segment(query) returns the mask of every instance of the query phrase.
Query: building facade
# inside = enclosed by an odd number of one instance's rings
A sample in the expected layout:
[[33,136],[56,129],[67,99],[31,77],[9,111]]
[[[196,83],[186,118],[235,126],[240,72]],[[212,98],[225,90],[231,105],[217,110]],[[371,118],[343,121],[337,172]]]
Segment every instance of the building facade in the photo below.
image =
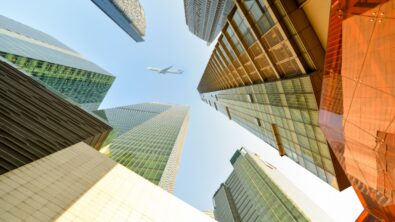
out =
[[328,215],[308,198],[279,172],[270,164],[262,160],[255,154],[250,154],[243,148],[237,150],[231,160],[234,169],[228,178],[215,193],[213,198],[215,219],[221,222],[241,222],[264,221],[331,221]]
[[0,119],[0,174],[3,174],[61,150],[76,143],[83,141],[93,147],[92,150],[96,149],[99,150],[104,141],[111,131],[111,127],[91,115],[79,107],[68,102],[52,92],[44,86],[38,83],[17,67],[3,58],[0,58],[0,86],[1,93],[0,102],[1,106]]
[[395,1],[346,1],[332,1],[330,17],[328,40],[328,48],[325,61],[319,123],[335,154],[341,164],[361,202],[365,209],[356,221],[395,221],[395,174],[394,167],[395,159],[394,155],[395,149],[395,60],[393,54],[395,47]]
[[280,156],[287,156],[336,189],[343,190],[349,186],[348,180],[329,146],[325,137],[318,123],[319,104],[321,93],[323,61],[325,53],[321,43],[303,8],[295,1],[235,1],[235,6],[232,10],[199,84],[198,89],[202,100],[227,116],[278,150]]
[[81,142],[14,170],[0,176],[0,196],[2,197],[0,207],[0,221],[8,222],[23,221],[58,221],[62,222],[75,221],[81,221],[85,222],[100,221],[160,222],[214,222],[215,220],[140,176],[132,171],[103,155],[86,144]]
[[133,105],[95,111],[93,112],[109,123],[114,129],[113,134],[109,136],[110,139],[105,142],[107,146],[103,150],[109,157],[147,179],[153,183],[158,185],[167,191],[172,192],[174,187],[185,138],[188,125],[189,116],[187,107],[175,105],[169,105],[157,103],[144,103]]
[[138,0],[92,0],[93,3],[98,7],[109,17],[121,28],[132,38],[137,42],[141,42],[144,41],[143,36],[145,35],[146,23],[145,19],[144,10]]
[[0,15],[0,56],[13,63],[23,70],[34,79],[35,79],[63,97],[75,103],[88,110],[93,110],[97,109],[114,81],[115,77],[95,64],[86,59],[80,54],[69,48],[54,38],[44,33],[8,18]]
[[73,105],[30,77],[15,65],[3,58],[0,58],[0,102],[1,106],[0,119],[0,221],[8,222],[23,221],[100,221],[183,222],[187,221],[198,222],[209,222],[214,220],[130,170],[107,157],[98,151],[109,134],[111,127],[78,106]]
[[[41,84],[34,80],[20,68],[0,56],[0,102],[1,106],[0,119],[0,221],[8,222],[23,221],[107,221],[182,222],[186,221],[199,222],[209,222],[214,220],[130,170],[107,157],[98,151],[111,131],[111,127],[78,106],[70,103],[55,93],[45,85]],[[169,107],[170,115],[178,116],[177,112],[171,112],[172,107]],[[171,126],[168,129],[170,135],[174,133]],[[161,130],[157,135],[162,138]],[[162,129],[159,122],[158,128]]]
[[208,210],[204,211],[201,211],[210,217],[211,218],[215,219],[214,212],[213,210]]
[[184,0],[184,5],[185,17],[186,23],[190,31],[195,35],[208,43],[210,43],[217,37],[225,23],[228,15],[234,4],[233,0],[214,0],[210,1],[206,0]]

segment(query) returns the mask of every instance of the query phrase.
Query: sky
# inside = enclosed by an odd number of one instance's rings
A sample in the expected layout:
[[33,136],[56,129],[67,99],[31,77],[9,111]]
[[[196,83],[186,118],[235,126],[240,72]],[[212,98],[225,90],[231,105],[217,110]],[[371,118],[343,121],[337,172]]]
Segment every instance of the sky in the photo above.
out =
[[[160,102],[190,106],[190,122],[175,189],[175,195],[200,210],[212,209],[212,196],[221,183],[225,181],[233,168],[229,161],[235,150],[243,146],[252,152],[256,152],[264,159],[274,165],[336,221],[354,221],[363,209],[351,187],[340,193],[286,157],[280,157],[277,151],[208,105],[201,101],[196,89],[211,54],[214,42],[210,47],[202,40],[190,33],[185,23],[183,0],[140,0],[145,12],[147,26],[145,42],[137,43],[130,37],[89,0],[1,0],[0,14],[13,19],[51,35],[114,75],[116,79],[100,108],[106,108],[148,102]],[[158,75],[147,70],[147,66],[160,67],[172,66],[184,70],[183,75]]]

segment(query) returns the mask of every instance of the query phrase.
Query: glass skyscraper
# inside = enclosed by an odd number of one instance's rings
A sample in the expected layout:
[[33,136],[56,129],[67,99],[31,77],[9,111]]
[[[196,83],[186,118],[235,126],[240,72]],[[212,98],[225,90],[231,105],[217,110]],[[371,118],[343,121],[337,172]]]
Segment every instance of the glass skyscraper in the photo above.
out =
[[145,35],[146,23],[145,19],[144,10],[138,0],[91,0],[97,6],[110,18],[131,37],[137,42],[141,42],[144,41],[143,36]]
[[184,7],[186,24],[191,32],[198,37],[210,43],[217,37],[226,21],[228,15],[234,4],[234,0],[213,0],[209,1],[203,0],[184,0]]
[[[0,222],[29,221],[72,221],[93,222],[97,221],[116,222],[122,221],[139,222],[214,222],[215,220],[118,163],[98,152],[111,130],[110,126],[81,108],[66,101],[35,80],[15,65],[0,56],[0,129]],[[143,104],[124,108],[127,111],[119,116],[118,127],[131,118],[136,117],[132,123],[118,131],[124,140],[119,143],[136,142],[145,143],[136,147],[132,155],[137,154],[139,148],[144,148],[145,159],[128,159],[143,164],[145,160],[151,164],[155,161],[161,165],[164,159],[168,159],[163,174],[162,187],[170,186],[177,167],[186,130],[188,114],[186,107],[155,104]],[[124,131],[127,128],[133,128],[140,132]],[[126,116],[128,110],[135,115]],[[130,147],[124,145],[121,149]],[[133,135],[123,137],[129,133]],[[173,149],[169,151],[171,143]],[[148,115],[137,115],[144,113]]]
[[186,134],[189,116],[188,111],[188,107],[175,105],[169,105],[157,103],[145,103],[101,110],[93,112],[110,124],[115,129],[106,142],[107,146],[103,148],[104,152],[112,159],[137,173],[168,191],[172,192],[175,184],[176,176]]
[[336,189],[343,190],[349,186],[348,180],[330,148],[324,135],[318,124],[319,105],[322,80],[322,70],[325,53],[321,44],[301,5],[296,1],[252,1],[235,1],[236,6],[232,9],[199,84],[198,89],[202,100],[254,134],[278,150],[279,155],[288,157]]
[[253,222],[276,221],[280,222],[285,221],[289,222],[293,221],[297,222],[306,221],[330,221],[329,216],[298,189],[289,181],[272,165],[264,161],[257,155],[248,153],[243,147],[236,151],[231,160],[234,169],[227,179],[216,192],[213,198],[215,219],[221,222]]
[[32,77],[65,98],[71,100],[87,110],[96,110],[99,106],[114,81],[115,77],[100,67],[86,59],[82,55],[66,46],[54,38],[42,32],[0,15],[0,55],[20,68]]

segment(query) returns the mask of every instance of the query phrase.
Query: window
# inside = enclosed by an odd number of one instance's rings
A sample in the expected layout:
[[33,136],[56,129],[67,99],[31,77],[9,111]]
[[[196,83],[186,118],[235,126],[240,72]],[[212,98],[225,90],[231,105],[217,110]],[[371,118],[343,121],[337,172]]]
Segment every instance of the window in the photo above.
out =
[[259,118],[255,118],[256,122],[256,123],[260,128],[262,125],[262,124]]
[[250,8],[250,12],[254,20],[254,21],[258,21],[263,15],[262,10],[261,10],[256,2],[255,1],[252,5],[251,10]]
[[256,24],[258,29],[259,30],[261,35],[267,32],[274,24],[274,23],[270,15],[265,6],[261,5],[254,1],[253,3],[245,3],[246,6],[249,11],[250,16]]
[[325,170],[333,174],[334,174],[334,170],[333,166],[332,161],[325,158],[322,158],[323,163]]
[[231,28],[232,27],[228,27],[226,32],[227,32],[230,38],[233,43],[233,44],[235,47],[235,52],[237,55],[241,54],[244,50],[242,46],[241,46],[239,41],[235,35],[235,34]]
[[235,60],[236,56],[235,52],[233,50],[230,45],[230,43],[226,40],[228,39],[224,38],[222,39],[224,46],[225,44],[225,46],[227,50],[230,54],[232,58],[230,59]]
[[216,102],[214,102],[214,106],[217,111],[218,111],[218,108]]
[[10,60],[13,64],[14,63],[17,61],[17,57],[13,55],[12,55]]
[[273,20],[268,16],[265,15],[263,16],[257,21],[258,29],[260,30],[261,34],[263,34],[267,32],[274,24]]
[[38,69],[42,68],[44,63],[42,61],[38,61],[36,65],[36,68],[40,68]]
[[226,111],[227,114],[229,119],[231,120],[232,118],[230,112],[229,107],[225,107]]
[[255,102],[252,94],[247,94],[247,101],[251,103],[254,103]]
[[253,44],[256,40],[252,34],[250,33],[252,33],[247,24],[247,22],[245,18],[241,17],[239,10],[237,10],[233,18],[233,20],[240,33],[243,38],[243,41],[249,46]]

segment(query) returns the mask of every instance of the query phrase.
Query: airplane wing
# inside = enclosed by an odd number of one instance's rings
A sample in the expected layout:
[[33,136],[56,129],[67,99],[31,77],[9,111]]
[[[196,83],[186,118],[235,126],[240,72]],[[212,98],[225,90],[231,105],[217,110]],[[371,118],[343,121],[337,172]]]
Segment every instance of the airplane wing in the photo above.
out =
[[173,74],[182,74],[183,72],[183,70],[169,70],[167,71],[166,72],[166,73]]
[[161,69],[152,67],[147,67],[147,69],[152,71],[159,72],[163,69]]
[[168,70],[169,70],[173,67],[171,66],[164,68],[160,70],[161,71],[159,72],[164,74],[168,72]]

